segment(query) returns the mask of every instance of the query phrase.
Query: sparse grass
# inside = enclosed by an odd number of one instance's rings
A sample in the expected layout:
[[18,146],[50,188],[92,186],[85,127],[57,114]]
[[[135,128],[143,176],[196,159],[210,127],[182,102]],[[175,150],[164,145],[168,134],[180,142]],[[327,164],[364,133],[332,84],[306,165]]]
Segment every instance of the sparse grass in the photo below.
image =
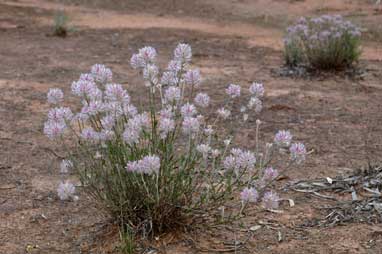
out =
[[135,238],[134,240],[135,235],[133,231],[129,226],[128,228],[125,224],[125,228],[120,230],[120,242],[121,240],[120,248],[120,252],[123,254],[132,254],[136,253],[136,249]]
[[54,16],[54,27],[53,34],[54,36],[63,37],[63,38],[67,36],[70,30],[71,30],[68,25],[69,21],[69,18],[67,14],[63,11],[58,11]]

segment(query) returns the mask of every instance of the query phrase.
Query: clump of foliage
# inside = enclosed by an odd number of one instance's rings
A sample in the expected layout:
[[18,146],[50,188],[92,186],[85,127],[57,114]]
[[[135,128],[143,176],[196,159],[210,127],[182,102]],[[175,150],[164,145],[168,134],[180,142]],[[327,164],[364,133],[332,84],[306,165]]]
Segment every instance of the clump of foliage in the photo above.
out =
[[301,18],[293,25],[288,27],[286,35],[284,39],[284,55],[287,66],[294,67],[303,65],[312,68],[326,70],[334,69],[334,70],[346,68],[354,64],[359,58],[361,52],[360,48],[361,38],[361,34],[360,29],[349,21],[345,21],[340,15],[324,15],[316,18]]
[[69,25],[68,27],[69,19],[69,18],[67,14],[63,11],[58,11],[54,16],[54,26],[53,35],[55,36],[62,37],[66,37],[68,34],[70,30]]
[[[72,83],[72,93],[79,98],[83,108],[75,115],[69,107],[57,106],[50,109],[43,133],[66,149],[67,157],[61,164],[61,171],[64,175],[71,170],[78,175],[86,191],[110,214],[125,227],[143,232],[153,234],[174,228],[187,222],[205,219],[207,214],[215,214],[218,208],[233,200],[240,193],[241,204],[240,215],[250,203],[260,202],[266,209],[278,209],[280,197],[272,188],[272,183],[290,167],[301,163],[305,160],[306,150],[302,143],[292,143],[292,134],[284,130],[278,131],[271,142],[265,144],[258,141],[261,122],[257,119],[254,128],[256,135],[256,147],[253,151],[235,147],[234,123],[244,124],[251,117],[257,117],[262,109],[263,84],[254,82],[245,93],[238,84],[229,84],[226,89],[227,98],[221,106],[215,108],[215,113],[211,113],[211,98],[205,93],[195,92],[203,84],[199,69],[191,69],[192,50],[188,44],[179,44],[175,49],[173,58],[164,70],[160,71],[156,63],[157,52],[153,47],[144,47],[131,57],[131,66],[143,75],[142,89],[146,90],[147,98],[135,98],[142,103],[140,110],[133,105],[133,100],[123,86],[112,82],[112,71],[103,65],[97,64],[92,67],[90,73],[81,74],[79,80]],[[58,194],[61,200],[76,200],[75,189],[70,182],[60,183]],[[60,89],[49,89],[48,102],[52,104],[63,104],[64,95]]]

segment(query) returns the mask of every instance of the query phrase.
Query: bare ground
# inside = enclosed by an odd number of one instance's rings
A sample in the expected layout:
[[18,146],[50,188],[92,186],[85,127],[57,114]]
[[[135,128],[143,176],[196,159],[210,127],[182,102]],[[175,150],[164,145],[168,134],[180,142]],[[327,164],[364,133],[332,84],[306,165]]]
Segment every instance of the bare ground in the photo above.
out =
[[[108,219],[100,214],[97,208],[85,193],[81,193],[79,202],[59,202],[55,193],[57,183],[61,180],[57,170],[59,161],[50,150],[57,148],[42,135],[42,126],[48,106],[45,97],[49,87],[60,87],[69,95],[71,82],[95,63],[104,63],[113,69],[116,81],[128,85],[131,94],[139,98],[139,79],[129,66],[129,59],[133,52],[146,44],[158,48],[162,64],[167,60],[173,47],[180,41],[189,42],[193,48],[195,66],[200,67],[205,80],[203,90],[208,92],[215,100],[219,100],[227,83],[234,82],[246,85],[255,80],[264,82],[266,89],[265,109],[261,118],[264,122],[262,136],[270,139],[277,129],[291,129],[295,135],[314,151],[303,168],[291,170],[289,177],[277,184],[280,188],[292,180],[340,175],[379,159],[381,155],[381,129],[382,61],[381,38],[382,10],[368,1],[272,1],[268,0],[206,1],[121,0],[103,1],[52,1],[21,0],[17,1],[0,1],[0,89],[2,97],[0,104],[0,253],[8,254],[25,253],[27,248],[30,253],[112,253],[118,239],[115,226],[107,226]],[[379,224],[351,223],[334,227],[305,226],[312,220],[322,218],[323,213],[314,208],[331,202],[306,194],[282,191],[282,197],[295,199],[296,207],[281,206],[285,213],[273,214],[254,207],[244,226],[263,225],[249,239],[245,249],[240,249],[238,253],[381,253],[382,231]],[[304,78],[282,77],[274,73],[282,66],[282,35],[286,24],[301,15],[317,15],[324,13],[341,13],[366,28],[364,50],[360,64],[361,75],[329,74]],[[159,248],[163,253],[216,253],[226,249],[224,243],[244,236],[240,229],[235,227],[211,232],[199,232],[181,236],[167,235],[150,244]],[[72,25],[77,29],[64,39],[51,36],[53,16],[58,9],[64,9],[72,19]],[[241,146],[254,147],[253,122],[249,122],[242,130]],[[352,198],[344,194],[343,199]]]

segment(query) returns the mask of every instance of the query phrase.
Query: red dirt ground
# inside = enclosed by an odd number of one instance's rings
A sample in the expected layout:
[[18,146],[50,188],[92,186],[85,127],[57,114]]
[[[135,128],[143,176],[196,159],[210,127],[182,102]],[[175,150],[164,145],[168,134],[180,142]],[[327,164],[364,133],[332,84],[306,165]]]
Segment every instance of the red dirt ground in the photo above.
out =
[[[107,225],[107,218],[103,217],[85,193],[80,193],[80,202],[59,202],[54,191],[60,179],[58,168],[59,161],[50,151],[57,148],[42,135],[42,127],[47,110],[46,93],[50,87],[60,87],[69,95],[71,82],[95,63],[103,63],[112,68],[117,82],[138,85],[128,85],[132,97],[139,97],[139,79],[129,66],[129,59],[133,52],[145,45],[151,45],[158,49],[162,64],[166,61],[175,45],[180,41],[189,42],[193,48],[195,66],[200,67],[205,80],[203,90],[208,92],[215,101],[223,95],[226,84],[233,81],[245,85],[255,80],[264,82],[267,91],[264,111],[261,118],[264,122],[263,138],[271,138],[277,129],[289,129],[314,152],[302,168],[290,170],[289,179],[277,183],[280,188],[290,180],[342,175],[371,161],[378,161],[381,155],[382,57],[382,6],[378,7],[372,1],[352,0],[272,0],[144,0],[79,0],[53,1],[21,0],[15,1],[1,0],[0,7],[0,113],[0,254],[37,253],[118,253],[112,249],[119,243],[114,227]],[[236,253],[382,253],[382,229],[379,224],[353,223],[335,227],[298,227],[309,219],[321,218],[322,214],[314,208],[329,202],[301,193],[281,192],[282,197],[294,199],[296,206],[283,205],[284,214],[274,214],[254,207],[244,226],[263,225],[248,241],[246,248]],[[354,78],[341,74],[328,74],[307,78],[280,77],[273,72],[282,66],[282,35],[287,24],[302,15],[318,15],[325,13],[340,13],[364,27],[364,50],[360,64],[363,74]],[[223,243],[242,237],[242,230],[233,227],[211,232],[199,232],[183,236],[165,236],[151,244],[159,247],[161,253],[221,253]],[[66,10],[75,29],[66,39],[52,37],[53,17],[57,10]],[[249,122],[242,130],[241,146],[254,147],[253,122]],[[282,236],[282,242],[278,238],[278,231]]]

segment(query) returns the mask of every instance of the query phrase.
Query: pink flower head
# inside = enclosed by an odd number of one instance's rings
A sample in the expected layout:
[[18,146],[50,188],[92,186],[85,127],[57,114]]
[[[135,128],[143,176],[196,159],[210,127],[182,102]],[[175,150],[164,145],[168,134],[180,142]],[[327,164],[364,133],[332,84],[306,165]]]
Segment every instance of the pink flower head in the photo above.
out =
[[230,155],[226,157],[223,162],[223,166],[225,170],[230,170],[235,169],[236,165],[236,158],[234,156]]
[[278,146],[282,148],[286,148],[290,146],[292,140],[292,136],[290,132],[286,130],[281,130],[277,132],[275,136],[274,141],[276,144]]
[[149,116],[147,112],[143,112],[143,113],[135,115],[133,118],[134,120],[138,122],[141,127],[141,128],[146,129],[150,128],[151,126],[151,121]]
[[231,84],[230,84],[226,90],[226,92],[231,98],[235,98],[240,96],[241,91],[241,87],[239,85]]
[[106,99],[110,101],[117,102],[115,101],[120,102],[124,104],[129,104],[130,100],[130,97],[125,89],[123,89],[122,85],[118,84],[107,84],[105,87],[105,91]]
[[162,108],[160,112],[159,113],[161,118],[171,118],[175,115],[174,114],[171,108],[171,107],[166,107],[168,108]]
[[75,186],[71,183],[67,181],[65,182],[61,182],[58,187],[57,189],[57,193],[59,197],[61,200],[65,200],[76,199],[75,192]]
[[100,64],[96,64],[91,67],[91,73],[94,78],[94,80],[102,84],[105,84],[112,81],[112,71],[104,65]]
[[129,105],[123,105],[123,113],[130,117],[134,117],[138,112],[137,108],[133,105],[131,104],[127,104]]
[[219,116],[225,120],[226,119],[231,115],[231,112],[228,110],[224,108],[219,108],[217,112]]
[[204,108],[208,107],[210,101],[210,97],[205,93],[198,93],[195,98],[194,101],[197,106]]
[[73,82],[71,86],[72,92],[75,95],[81,97],[85,97],[90,99],[94,99],[99,98],[102,94],[102,92],[97,88],[96,84],[92,81],[86,80],[81,80],[80,78],[80,80]]
[[254,82],[250,87],[249,90],[252,95],[258,98],[259,98],[263,97],[264,93],[264,88],[263,84]]
[[174,52],[174,59],[183,63],[187,63],[191,61],[192,55],[192,51],[190,45],[183,43],[179,43],[175,49]]
[[43,131],[44,133],[48,138],[53,140],[54,139],[62,135],[63,135],[64,132],[66,128],[66,126],[65,122],[60,121],[62,122],[50,121],[48,120],[44,125],[44,129]]
[[88,127],[83,129],[80,135],[84,140],[93,141],[98,141],[98,134],[92,127]]
[[221,154],[220,150],[216,149],[212,149],[211,152],[212,157],[215,158],[216,158]]
[[82,107],[81,112],[83,114],[90,115],[96,115],[96,114],[104,111],[107,106],[100,100],[92,100],[88,103],[89,102],[84,102],[84,106]]
[[142,129],[142,125],[139,117],[137,116],[139,115],[137,115],[133,117],[128,120],[127,125],[129,129],[134,129],[138,131],[139,133]]
[[72,167],[73,169],[73,162],[70,160],[65,159],[61,161],[60,166],[60,173],[63,174],[67,174]]
[[101,132],[99,134],[99,139],[102,141],[110,140],[114,138],[115,136],[115,132],[112,130],[101,130]]
[[305,160],[306,154],[307,153],[304,144],[300,143],[293,143],[290,148],[291,159],[295,161],[299,164],[303,162]]
[[204,158],[207,158],[208,154],[211,150],[211,147],[207,144],[199,144],[201,145],[197,145],[196,150],[202,154]]
[[256,160],[255,154],[249,151],[244,151],[236,157],[236,160],[240,168],[245,169],[253,170],[255,168]]
[[111,114],[109,115],[105,115],[101,120],[101,124],[103,129],[108,130],[112,130],[115,125],[116,118],[115,118],[113,114],[112,116]]
[[130,145],[134,145],[134,144],[138,143],[140,135],[140,130],[134,128],[128,127],[124,130],[123,135],[123,139],[126,143]]
[[173,119],[167,118],[161,118],[159,124],[159,129],[161,133],[161,135],[160,133],[162,139],[166,138],[168,134],[169,133],[175,129],[175,121]]
[[250,109],[254,108],[254,109],[256,113],[260,113],[263,107],[262,105],[262,101],[259,98],[255,97],[251,97],[248,103],[248,108]]
[[154,155],[149,155],[144,157],[140,160],[127,163],[126,170],[129,172],[133,172],[147,174],[154,174],[152,173],[158,174],[160,169],[160,159],[158,156]]
[[184,79],[186,84],[192,86],[199,87],[201,83],[201,78],[200,71],[198,69],[194,69],[192,70],[188,70],[184,75]]
[[50,121],[57,122],[61,122],[65,123],[66,122],[70,122],[73,118],[73,114],[69,107],[57,107],[49,110],[48,115],[48,120]]
[[199,131],[200,125],[199,121],[197,118],[193,117],[185,117],[182,123],[182,129],[185,134],[191,134],[191,135],[195,134]]
[[53,104],[58,104],[62,102],[63,100],[63,95],[64,97],[62,90],[57,88],[53,88],[51,89],[50,89],[47,95],[47,97],[48,103]]
[[251,203],[257,202],[258,198],[258,193],[255,188],[246,188],[248,187],[244,188],[240,194],[241,200],[244,202],[253,202]]
[[181,97],[181,92],[179,87],[171,86],[165,90],[165,92],[164,97],[166,102],[169,103],[173,103],[179,101]]
[[214,130],[211,125],[208,125],[207,128],[204,129],[204,133],[208,136],[211,136],[214,132]]
[[153,173],[158,174],[160,169],[160,159],[158,156],[154,155],[148,155],[143,158],[141,164],[142,164],[141,167],[142,167],[141,171],[146,174],[151,174]]
[[243,152],[243,150],[239,148],[232,148],[231,151],[230,151],[233,156],[237,157],[241,156],[241,155]]
[[249,151],[244,151],[240,149],[236,148],[232,148],[234,149],[231,149],[231,155],[227,156],[225,159],[223,163],[225,169],[227,170],[234,169],[236,174],[239,174],[239,171],[245,169],[253,170],[255,168],[256,160],[255,154]]
[[167,72],[164,72],[161,78],[161,83],[162,85],[166,85],[173,86],[178,84],[179,82],[179,81],[178,77],[176,73],[169,71],[165,71]]
[[156,84],[158,83],[158,79],[159,71],[158,67],[154,64],[149,64],[145,66],[143,70],[143,75],[144,79],[150,82],[155,85]]
[[141,48],[138,53],[133,55],[130,60],[130,65],[135,69],[141,68],[145,68],[147,65],[154,64],[156,60],[157,53],[156,51],[153,47],[147,46],[142,48]]
[[132,162],[128,162],[126,166],[126,170],[129,172],[139,172],[140,167],[139,169],[140,164],[139,166],[139,161],[130,161]]
[[94,84],[95,80],[92,74],[90,73],[82,73],[84,74],[80,74],[80,76],[79,80],[81,81],[88,82],[93,82]]
[[171,60],[168,65],[167,68],[168,71],[172,72],[177,74],[181,69],[182,67],[182,63],[179,61],[175,60]]
[[189,103],[184,104],[181,108],[181,113],[184,118],[191,117],[195,116],[197,113],[197,111],[194,105]]
[[145,66],[145,62],[141,55],[139,54],[135,54],[131,57],[130,61],[130,65],[135,69],[142,68]]
[[273,167],[269,167],[264,170],[263,180],[266,181],[270,181],[274,179],[278,176],[278,172],[277,170],[272,168]]
[[153,47],[147,46],[143,48],[142,47],[139,51],[139,54],[142,58],[145,64],[145,65],[150,64],[156,63],[155,62],[157,54],[156,50]]

